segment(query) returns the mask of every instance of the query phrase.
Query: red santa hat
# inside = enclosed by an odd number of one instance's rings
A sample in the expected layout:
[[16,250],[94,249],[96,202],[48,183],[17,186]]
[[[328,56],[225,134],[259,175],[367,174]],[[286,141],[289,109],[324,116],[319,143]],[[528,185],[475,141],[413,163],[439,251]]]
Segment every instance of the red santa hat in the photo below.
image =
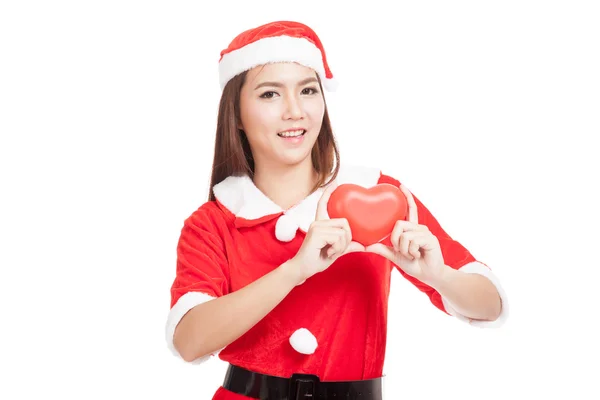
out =
[[219,77],[221,89],[223,89],[229,80],[241,73],[263,64],[279,62],[295,62],[315,70],[319,76],[326,90],[334,91],[337,85],[329,68],[322,43],[314,31],[306,25],[291,21],[275,21],[243,32],[234,39],[227,48],[221,51],[221,57],[219,61]]

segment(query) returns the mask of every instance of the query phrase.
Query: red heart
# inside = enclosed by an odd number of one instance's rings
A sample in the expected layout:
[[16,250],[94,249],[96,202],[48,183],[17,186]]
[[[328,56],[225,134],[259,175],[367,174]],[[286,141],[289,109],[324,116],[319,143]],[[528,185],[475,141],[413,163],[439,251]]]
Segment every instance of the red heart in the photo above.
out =
[[390,184],[378,184],[368,189],[355,184],[340,184],[332,193],[327,205],[327,210],[330,218],[347,218],[352,234],[353,240],[367,246],[381,241],[390,235],[396,222],[400,220],[405,220],[408,213],[408,203],[406,197],[398,187]]

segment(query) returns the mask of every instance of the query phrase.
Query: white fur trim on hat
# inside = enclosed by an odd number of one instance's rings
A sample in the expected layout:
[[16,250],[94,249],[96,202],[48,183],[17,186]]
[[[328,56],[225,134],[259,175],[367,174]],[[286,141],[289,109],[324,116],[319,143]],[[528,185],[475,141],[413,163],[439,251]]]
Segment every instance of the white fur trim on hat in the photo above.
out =
[[319,75],[324,86],[330,91],[334,91],[337,85],[331,78],[327,80],[321,50],[307,39],[287,36],[278,36],[260,39],[241,48],[224,54],[219,64],[219,78],[221,89],[236,75],[260,65],[279,62],[295,62],[315,70]]
[[445,308],[448,313],[456,317],[456,318],[473,326],[484,328],[498,328],[504,324],[508,317],[509,311],[508,298],[500,283],[499,279],[494,275],[489,267],[479,262],[470,262],[457,270],[467,273],[473,273],[482,275],[489,279],[495,286],[501,298],[501,312],[499,317],[493,321],[473,320],[458,313],[447,299],[442,296],[442,301]]
[[315,337],[308,329],[304,328],[300,328],[293,333],[290,337],[289,341],[292,347],[298,352],[302,354],[313,354],[318,346],[317,341]]
[[[199,292],[188,292],[179,298],[175,305],[171,309],[168,315],[165,329],[165,333],[167,344],[173,355],[179,358],[182,358],[173,343],[175,330],[177,326],[185,314],[194,307],[214,299],[212,296]],[[210,354],[206,356],[198,358],[190,362],[192,364],[200,364],[208,360],[211,356]],[[222,349],[221,349],[211,354],[217,356]]]

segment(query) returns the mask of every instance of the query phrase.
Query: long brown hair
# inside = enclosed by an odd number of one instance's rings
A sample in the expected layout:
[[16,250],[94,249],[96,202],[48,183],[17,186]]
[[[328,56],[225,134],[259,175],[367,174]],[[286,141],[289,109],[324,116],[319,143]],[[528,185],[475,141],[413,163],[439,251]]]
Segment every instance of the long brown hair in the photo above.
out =
[[[223,90],[219,107],[212,169],[209,190],[209,201],[215,201],[213,187],[229,176],[238,176],[247,175],[252,178],[254,173],[254,160],[245,133],[238,128],[237,121],[240,121],[240,93],[248,72],[243,72],[230,80]],[[311,152],[312,163],[319,177],[313,191],[335,179],[339,170],[339,150],[331,126],[326,103],[325,110],[320,132]],[[317,75],[321,92],[323,94],[323,88],[320,79]],[[331,178],[327,183],[325,181],[331,174]]]

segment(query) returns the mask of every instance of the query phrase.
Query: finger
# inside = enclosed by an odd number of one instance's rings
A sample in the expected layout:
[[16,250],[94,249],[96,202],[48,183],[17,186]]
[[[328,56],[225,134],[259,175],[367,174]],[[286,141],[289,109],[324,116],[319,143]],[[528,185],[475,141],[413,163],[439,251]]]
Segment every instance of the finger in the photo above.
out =
[[346,235],[348,243],[352,240],[352,235],[350,226],[348,220],[345,218],[335,218],[337,219],[332,219],[327,221],[326,223],[343,229],[346,233]]
[[331,245],[341,237],[345,237],[345,232],[343,229],[334,227],[324,227],[316,230],[314,234],[317,241],[317,245],[320,246]]
[[346,238],[348,245],[352,240],[352,235],[350,226],[348,220],[345,218],[340,218],[340,221],[343,226],[343,228],[346,233]]
[[428,243],[428,236],[433,236],[421,230],[420,230],[418,231],[411,231],[403,233],[400,239],[399,252],[405,257],[411,260],[413,260],[420,257],[420,249],[422,245]]
[[412,242],[419,246],[419,250],[423,250],[428,251],[434,249],[436,245],[436,242],[439,246],[439,243],[437,237],[432,234],[421,234],[412,239]]
[[353,241],[351,241],[343,253],[344,254],[346,254],[354,252],[363,252],[365,251],[365,247],[361,244],[357,242]]
[[390,239],[393,243],[397,243],[402,232],[413,231],[420,231],[422,232],[429,231],[428,226],[415,224],[411,222],[402,220],[399,220],[395,223]]
[[403,221],[397,221],[390,236],[390,241],[395,251],[399,251],[399,243],[400,237],[404,231],[405,225],[405,224],[401,223],[405,221]]
[[414,232],[403,232],[401,236],[400,237],[398,247],[398,252],[408,259],[412,260],[413,258],[409,253],[409,246],[411,242],[411,240],[414,236]]
[[411,222],[400,220],[398,220],[395,224],[390,236],[390,240],[392,244],[395,251],[400,251],[399,242],[401,236],[404,232],[421,231],[425,231],[429,229],[423,225],[417,225]]
[[344,251],[348,245],[349,243],[347,240],[345,235],[341,236],[340,236],[338,240],[331,246],[334,250],[333,255],[341,255]]
[[332,193],[338,186],[335,182],[329,185],[328,185],[321,196],[317,205],[315,220],[325,220],[330,218],[327,212],[327,204]]
[[421,258],[422,256],[421,251],[428,251],[434,249],[437,239],[434,235],[430,235],[421,233],[416,235],[410,239],[409,250],[409,254],[416,259]]
[[321,249],[322,252],[323,250],[328,257],[332,257],[335,253],[339,251],[340,252],[344,250],[337,250],[341,247],[338,243],[343,236],[338,234],[333,234],[325,235],[320,238],[321,242],[318,243],[318,245]]
[[352,239],[352,235],[349,223],[347,219],[343,218],[337,218],[335,219],[331,219],[319,221],[315,221],[315,224],[322,226],[333,227],[338,228],[344,230],[348,244]]
[[407,221],[417,224],[418,222],[418,213],[416,203],[412,194],[406,187],[406,186],[401,184],[399,188],[403,192],[407,199],[408,207],[408,216]]
[[331,245],[327,250],[327,256],[330,258],[334,258],[342,254],[343,254],[344,251],[346,247],[345,240],[341,239]]
[[335,218],[333,219],[322,220],[315,222],[320,225],[325,226],[337,227],[339,228],[351,230],[347,219],[345,218]]
[[393,262],[394,262],[395,258],[395,254],[393,249],[392,248],[387,246],[380,243],[376,243],[365,248],[365,251],[377,254],[382,256]]
[[335,226],[322,226],[315,230],[315,234],[320,235],[334,235],[346,237],[346,232],[343,228]]
[[419,252],[420,247],[418,243],[415,241],[411,241],[409,247],[409,254],[413,256],[415,260],[416,259],[419,259],[421,255],[420,250]]
[[334,255],[336,251],[333,247],[334,246],[330,246],[327,250],[326,252],[327,258],[332,258]]
[[317,240],[316,245],[323,250],[324,249],[328,257],[332,255],[337,252],[342,252],[344,248],[344,244],[339,244],[340,240],[345,241],[345,233],[343,229],[335,228],[325,228],[325,230],[321,230],[317,233],[316,240]]

